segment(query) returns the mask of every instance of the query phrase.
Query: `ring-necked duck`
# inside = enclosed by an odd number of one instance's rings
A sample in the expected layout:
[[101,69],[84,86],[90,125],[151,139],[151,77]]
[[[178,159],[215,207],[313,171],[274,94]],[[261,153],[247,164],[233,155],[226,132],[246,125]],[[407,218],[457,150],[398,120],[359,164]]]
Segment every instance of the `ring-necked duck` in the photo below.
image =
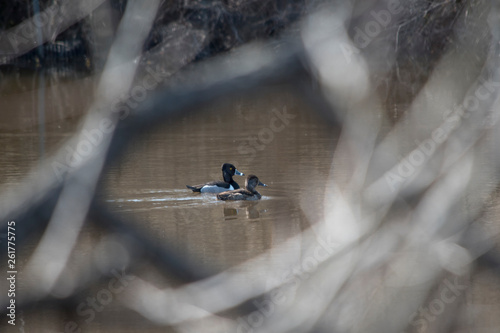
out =
[[245,189],[241,189],[230,191],[225,192],[217,194],[217,199],[222,200],[257,200],[261,199],[260,193],[255,190],[255,187],[259,185],[262,186],[268,186],[260,182],[257,176],[253,175],[249,175],[245,182]]
[[215,181],[203,184],[191,186],[187,185],[185,186],[190,189],[194,192],[211,193],[218,193],[230,190],[239,189],[240,187],[232,178],[233,175],[243,176],[244,174],[238,171],[233,164],[225,163],[222,166],[223,181]]

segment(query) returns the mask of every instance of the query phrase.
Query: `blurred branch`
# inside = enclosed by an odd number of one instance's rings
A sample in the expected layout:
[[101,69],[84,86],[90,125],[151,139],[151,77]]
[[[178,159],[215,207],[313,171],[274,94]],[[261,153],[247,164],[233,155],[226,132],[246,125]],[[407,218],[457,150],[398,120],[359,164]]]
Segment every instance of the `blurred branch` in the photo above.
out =
[[[37,277],[37,286],[31,286],[31,292],[44,294],[51,291],[64,269],[70,254],[74,246],[94,194],[94,190],[103,166],[111,136],[109,133],[103,138],[103,142],[92,153],[88,160],[93,167],[83,168],[66,179],[60,196],[48,226],[38,246],[27,265],[26,270]],[[129,61],[142,54],[142,46],[155,17],[159,1],[153,4],[141,5],[136,2],[129,2],[123,18],[120,24],[115,42],[111,49],[108,62],[98,88],[102,95],[97,98],[96,105],[105,105],[110,109],[111,103],[121,94],[129,90],[135,74],[136,64]],[[84,128],[98,128],[102,116],[94,105],[94,110],[90,111],[83,124]],[[124,68],[120,65],[127,62],[131,65]],[[83,135],[79,140],[83,140]]]

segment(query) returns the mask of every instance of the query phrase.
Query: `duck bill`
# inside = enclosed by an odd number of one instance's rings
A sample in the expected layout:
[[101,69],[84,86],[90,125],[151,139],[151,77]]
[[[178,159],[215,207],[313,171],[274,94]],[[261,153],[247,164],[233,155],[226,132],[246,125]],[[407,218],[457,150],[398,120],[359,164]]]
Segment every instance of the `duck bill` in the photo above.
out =
[[269,186],[261,182],[258,183],[259,186],[267,187]]
[[239,172],[236,168],[235,170],[235,174],[240,176],[244,176],[244,173]]

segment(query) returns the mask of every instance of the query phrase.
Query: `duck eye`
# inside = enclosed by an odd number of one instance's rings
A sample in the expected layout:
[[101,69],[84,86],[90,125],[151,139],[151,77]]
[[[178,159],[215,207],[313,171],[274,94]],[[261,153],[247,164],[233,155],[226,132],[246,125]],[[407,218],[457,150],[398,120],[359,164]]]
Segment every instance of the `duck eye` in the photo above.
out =
[[232,171],[233,169],[231,166],[230,170]]

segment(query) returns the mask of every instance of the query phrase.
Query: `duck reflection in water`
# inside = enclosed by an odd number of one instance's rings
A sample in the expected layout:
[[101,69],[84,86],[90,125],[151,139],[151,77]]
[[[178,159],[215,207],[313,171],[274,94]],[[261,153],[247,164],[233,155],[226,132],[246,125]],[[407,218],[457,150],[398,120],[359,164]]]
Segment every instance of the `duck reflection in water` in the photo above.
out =
[[258,203],[254,201],[250,201],[252,202],[243,202],[239,204],[239,207],[224,207],[224,208],[223,212],[226,220],[230,220],[237,219],[238,214],[244,209],[245,215],[246,213],[246,218],[251,219],[258,219],[260,216],[260,212],[256,207]]

